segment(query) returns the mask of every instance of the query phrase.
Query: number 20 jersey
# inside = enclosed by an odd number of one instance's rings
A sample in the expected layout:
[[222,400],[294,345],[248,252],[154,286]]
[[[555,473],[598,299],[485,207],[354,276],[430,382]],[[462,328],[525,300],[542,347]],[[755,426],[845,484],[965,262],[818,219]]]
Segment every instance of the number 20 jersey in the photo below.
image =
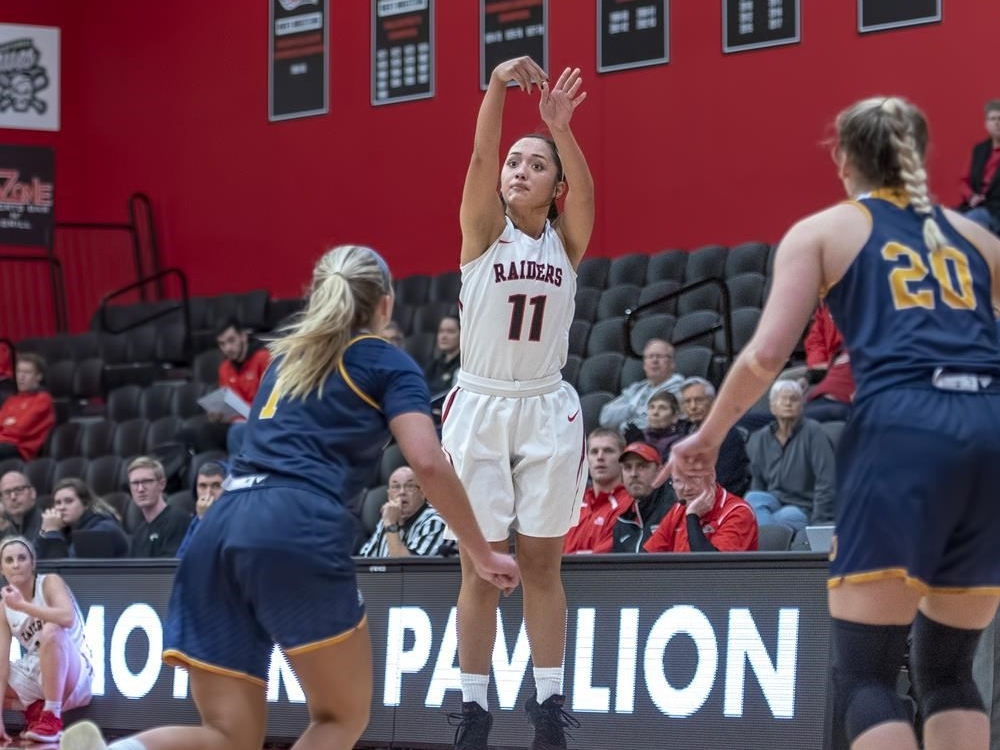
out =
[[828,292],[826,300],[851,356],[852,371],[858,386],[856,401],[888,388],[907,387],[932,387],[931,380],[936,368],[995,377],[1000,376],[1000,350],[991,302],[991,275],[989,266],[977,248],[952,227],[940,209],[935,207],[935,217],[949,244],[935,256],[924,244],[922,229],[926,216],[916,212],[903,195],[888,191],[877,191],[856,201],[870,215],[871,235],[840,280]]
[[503,381],[529,381],[547,377],[559,372],[566,363],[569,329],[575,313],[576,275],[560,238],[548,221],[538,240],[520,232],[508,217],[503,233],[484,254],[461,267],[462,283],[460,297],[461,336],[461,369],[471,375]]

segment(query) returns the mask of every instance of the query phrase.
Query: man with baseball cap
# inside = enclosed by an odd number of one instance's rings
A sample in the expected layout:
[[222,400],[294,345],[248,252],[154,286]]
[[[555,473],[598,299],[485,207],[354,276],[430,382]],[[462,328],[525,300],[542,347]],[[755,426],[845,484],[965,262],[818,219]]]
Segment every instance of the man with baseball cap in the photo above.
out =
[[643,545],[655,531],[666,514],[677,501],[671,487],[666,484],[654,489],[653,482],[661,466],[661,459],[658,451],[646,442],[633,442],[626,446],[619,459],[622,469],[624,486],[632,499],[632,505],[619,516],[615,523],[613,545],[613,552],[641,552]]

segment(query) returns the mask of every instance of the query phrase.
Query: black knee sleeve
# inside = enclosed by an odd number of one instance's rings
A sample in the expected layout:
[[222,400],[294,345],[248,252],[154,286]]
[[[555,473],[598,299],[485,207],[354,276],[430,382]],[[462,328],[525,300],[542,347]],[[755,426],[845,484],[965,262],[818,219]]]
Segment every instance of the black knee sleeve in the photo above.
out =
[[974,656],[983,630],[958,629],[941,624],[919,613],[913,624],[913,642],[910,655],[911,665],[911,678],[922,716],[925,720],[934,713],[957,709],[985,711],[985,706],[981,695],[973,680],[972,672]]
[[910,722],[910,715],[896,689],[897,679],[904,663],[909,626],[878,626],[833,619],[831,623],[832,669],[834,696],[834,731],[845,736],[850,744],[866,730],[878,724],[893,721]]

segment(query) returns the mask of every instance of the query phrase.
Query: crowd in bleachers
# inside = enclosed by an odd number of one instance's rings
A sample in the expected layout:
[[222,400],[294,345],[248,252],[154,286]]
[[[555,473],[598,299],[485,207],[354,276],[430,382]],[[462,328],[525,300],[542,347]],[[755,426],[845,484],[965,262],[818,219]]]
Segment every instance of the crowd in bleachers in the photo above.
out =
[[[145,523],[128,470],[137,457],[155,456],[163,470],[163,504],[191,519],[199,505],[198,472],[204,464],[221,465],[238,446],[242,420],[204,411],[198,400],[218,387],[232,388],[245,402],[251,402],[268,359],[260,339],[279,330],[282,322],[302,308],[300,299],[270,299],[263,290],[243,294],[189,299],[187,313],[176,301],[144,302],[98,310],[90,332],[19,341],[18,361],[44,370],[44,384],[30,383],[11,391],[43,394],[52,414],[43,434],[20,446],[0,432],[1,477],[15,471],[32,489],[41,513],[52,507],[56,489],[75,479],[94,494],[96,513],[113,513],[128,536]],[[696,428],[705,411],[692,398],[709,402],[732,357],[751,336],[767,293],[771,246],[750,242],[730,248],[711,244],[693,251],[667,250],[655,254],[585,259],[578,270],[576,306],[564,376],[580,393],[586,434],[603,425],[634,441],[651,443],[665,462],[672,442]],[[438,407],[459,366],[458,271],[433,276],[414,275],[397,280],[394,325],[382,335],[407,350],[424,370]],[[369,490],[352,502],[358,518],[358,551],[401,549],[385,540],[385,528],[399,527],[406,537],[411,517],[422,515],[422,506],[400,518],[401,494],[386,491],[404,459],[391,445]],[[763,403],[736,438],[725,467],[720,461],[720,485],[739,495],[750,487],[752,475],[743,447],[750,433],[772,421],[767,405]],[[829,330],[816,339],[836,342]],[[648,424],[647,407],[656,413]]]

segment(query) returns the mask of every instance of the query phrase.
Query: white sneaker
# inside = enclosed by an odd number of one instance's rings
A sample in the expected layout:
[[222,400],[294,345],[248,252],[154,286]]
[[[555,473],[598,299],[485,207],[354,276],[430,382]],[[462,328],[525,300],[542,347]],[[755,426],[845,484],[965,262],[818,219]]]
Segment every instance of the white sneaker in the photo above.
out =
[[90,721],[83,721],[76,723],[64,730],[59,745],[60,750],[107,750],[107,746],[97,725]]

